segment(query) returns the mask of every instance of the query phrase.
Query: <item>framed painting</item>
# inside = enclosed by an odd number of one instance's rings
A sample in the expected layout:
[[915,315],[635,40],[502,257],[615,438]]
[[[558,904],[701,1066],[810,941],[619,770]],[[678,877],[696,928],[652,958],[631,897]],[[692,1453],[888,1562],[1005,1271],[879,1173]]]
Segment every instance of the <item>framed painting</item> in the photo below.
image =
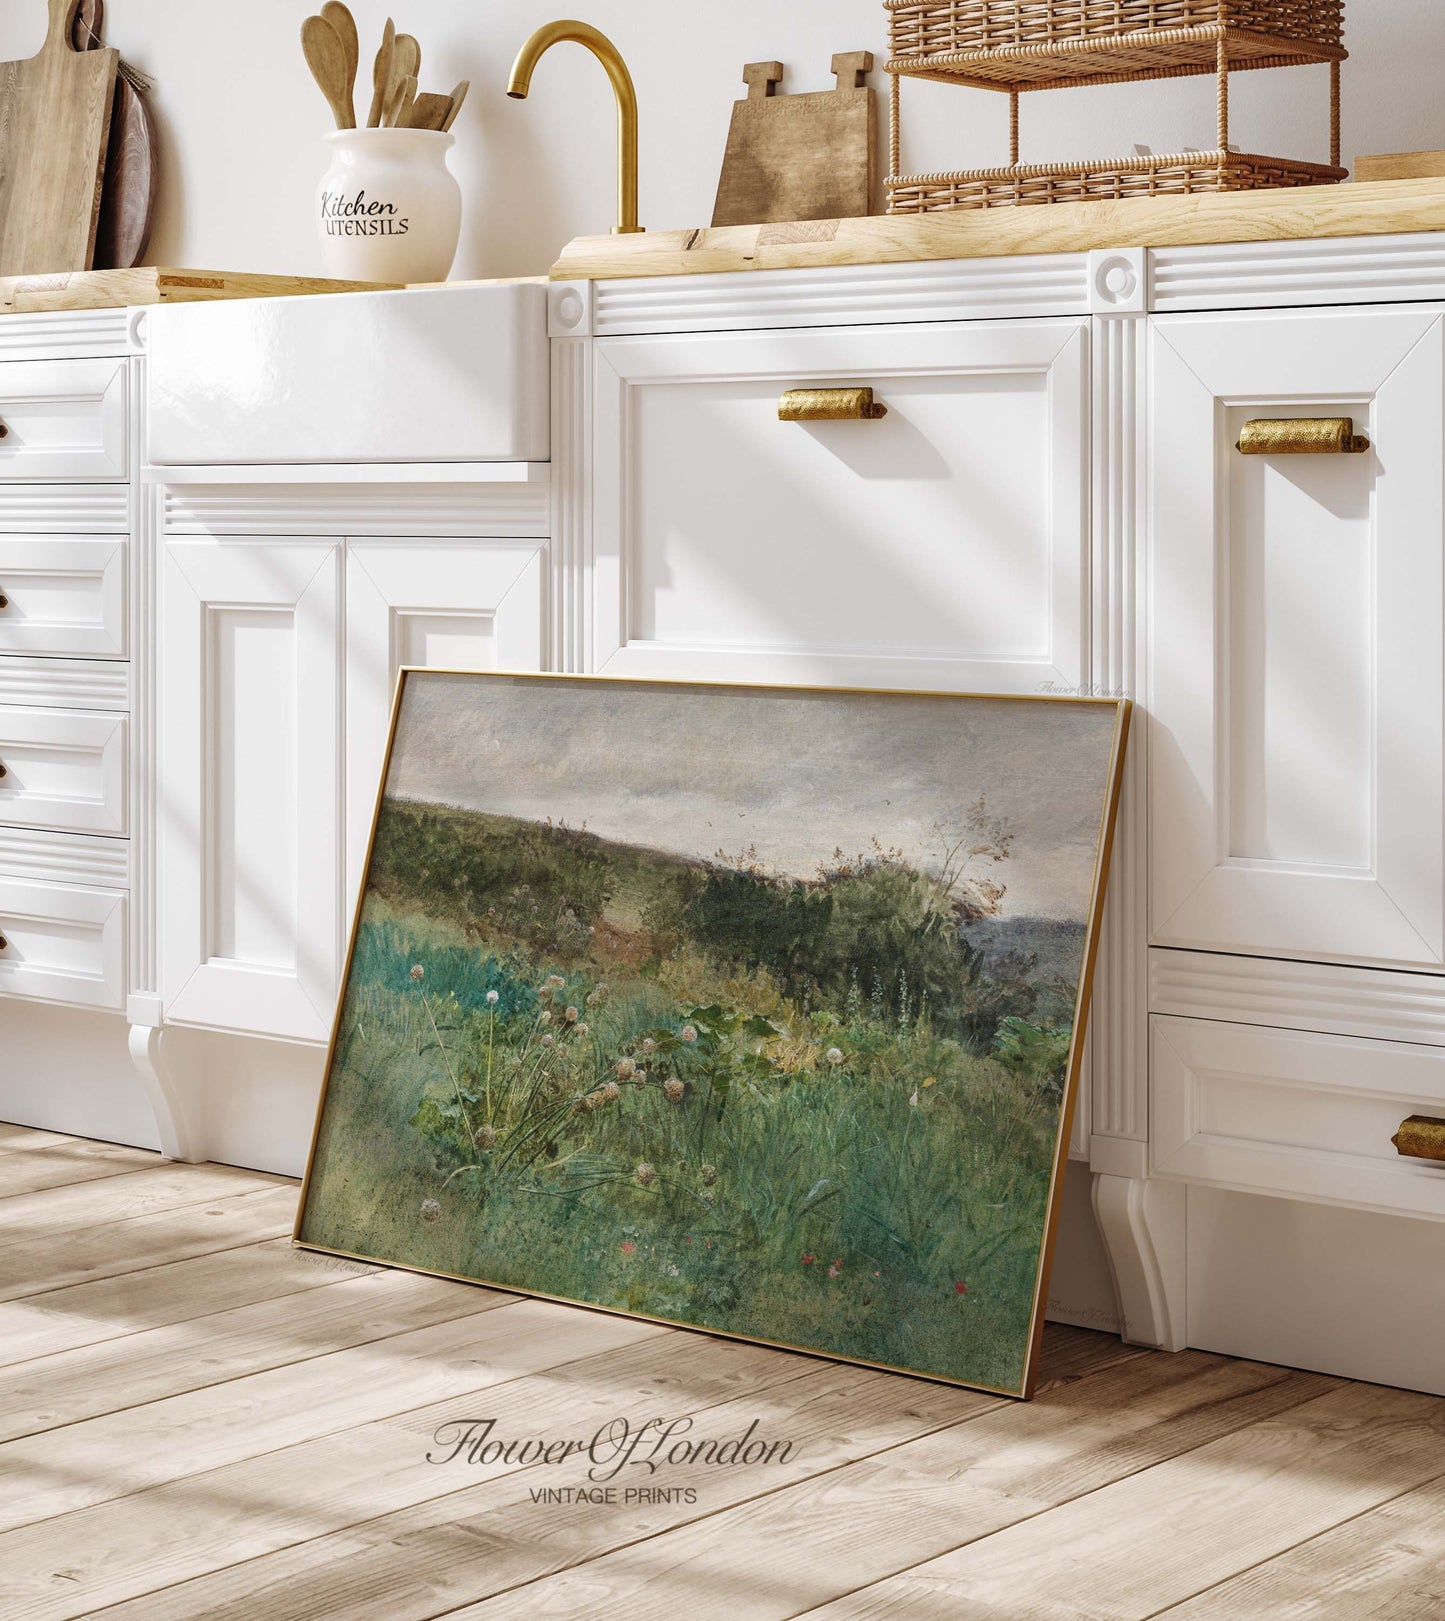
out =
[[402,679],[295,1238],[302,1246],[1021,1396],[1032,1392],[1130,709],[1125,701],[776,688],[407,670]]

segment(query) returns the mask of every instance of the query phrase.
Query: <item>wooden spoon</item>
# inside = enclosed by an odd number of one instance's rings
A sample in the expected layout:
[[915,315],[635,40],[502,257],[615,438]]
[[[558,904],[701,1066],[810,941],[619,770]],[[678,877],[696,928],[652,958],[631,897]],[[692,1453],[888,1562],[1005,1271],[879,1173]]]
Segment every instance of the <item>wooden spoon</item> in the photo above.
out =
[[395,44],[395,53],[393,67],[393,86],[399,79],[407,77],[420,78],[421,48],[415,37],[408,34],[397,34]]
[[375,128],[380,126],[390,97],[396,35],[394,21],[389,17],[385,24],[382,43],[375,60],[373,77],[374,93],[368,117],[368,127]]
[[302,27],[303,52],[313,76],[331,108],[338,130],[355,128],[355,119],[348,86],[346,52],[341,40],[332,24],[318,15],[305,18]]
[[443,131],[450,131],[455,123],[462,106],[470,90],[470,81],[462,81],[453,91],[450,100],[450,107],[441,127]]
[[354,94],[359,65],[359,41],[357,27],[353,16],[343,0],[328,0],[320,7],[320,15],[331,24],[341,42],[346,59],[346,101],[351,120],[347,127],[355,128],[355,113]]
[[396,83],[385,117],[386,127],[397,128],[406,127],[408,118],[416,96],[417,82],[415,76],[405,76]]

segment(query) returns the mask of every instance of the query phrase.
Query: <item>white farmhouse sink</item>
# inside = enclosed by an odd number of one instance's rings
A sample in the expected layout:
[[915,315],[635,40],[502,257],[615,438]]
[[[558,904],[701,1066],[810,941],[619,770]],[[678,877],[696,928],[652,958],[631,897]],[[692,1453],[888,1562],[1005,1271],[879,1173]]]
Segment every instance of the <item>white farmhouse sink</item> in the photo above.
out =
[[160,306],[148,313],[149,463],[159,466],[389,462],[521,462],[549,460],[546,287],[531,283]]

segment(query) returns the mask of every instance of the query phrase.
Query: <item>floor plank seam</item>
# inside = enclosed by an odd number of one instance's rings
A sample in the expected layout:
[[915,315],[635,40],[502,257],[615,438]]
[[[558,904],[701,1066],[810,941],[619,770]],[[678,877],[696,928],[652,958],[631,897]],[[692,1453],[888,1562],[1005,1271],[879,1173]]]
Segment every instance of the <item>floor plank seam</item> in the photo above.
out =
[[1262,1559],[1256,1561],[1160,1609],[1140,1617],[1136,1621],[1166,1621],[1169,1615],[1178,1613],[1198,1600],[1285,1559],[1297,1551],[1338,1532],[1345,1527],[1364,1519],[1415,1493],[1428,1490],[1445,1482],[1445,1472],[1426,1481],[1416,1483],[1312,1533]]
[[[1059,1500],[975,1538],[971,1538],[832,1596],[825,1603],[833,1604],[859,1593],[863,1593],[947,1558],[967,1547],[980,1547],[997,1537],[1014,1532],[1018,1527],[1040,1519],[1068,1505],[1085,1501],[1090,1497],[1115,1488],[1124,1482],[1163,1464],[1174,1462],[1217,1442],[1222,1436],[1213,1436],[1148,1463],[1144,1463],[1100,1485]],[[1314,1391],[1272,1414],[1272,1419],[1350,1385],[1352,1381],[1340,1379],[1328,1392]],[[797,1621],[821,1607],[816,1603],[809,1603],[805,1609],[793,1612],[783,1621]],[[1254,1427],[1253,1421],[1241,1424],[1224,1434],[1233,1434]],[[1281,1382],[1295,1370],[1281,1369]],[[1271,1387],[1266,1385],[1257,1388],[1263,1390]]]

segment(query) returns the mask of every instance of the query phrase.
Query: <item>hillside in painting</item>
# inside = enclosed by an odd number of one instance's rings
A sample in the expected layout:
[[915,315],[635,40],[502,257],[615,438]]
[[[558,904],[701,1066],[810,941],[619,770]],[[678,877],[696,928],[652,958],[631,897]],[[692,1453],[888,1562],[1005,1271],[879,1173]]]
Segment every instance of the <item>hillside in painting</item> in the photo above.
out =
[[773,870],[752,848],[696,859],[547,823],[390,797],[384,800],[338,1037],[303,1235],[308,1243],[647,1315],[1008,1389],[1018,1388],[1028,1336],[1085,935],[1082,921],[1009,917],[1006,887],[1012,832],[980,801],[938,836],[926,861],[876,841],[862,852],[835,850],[808,877]]

